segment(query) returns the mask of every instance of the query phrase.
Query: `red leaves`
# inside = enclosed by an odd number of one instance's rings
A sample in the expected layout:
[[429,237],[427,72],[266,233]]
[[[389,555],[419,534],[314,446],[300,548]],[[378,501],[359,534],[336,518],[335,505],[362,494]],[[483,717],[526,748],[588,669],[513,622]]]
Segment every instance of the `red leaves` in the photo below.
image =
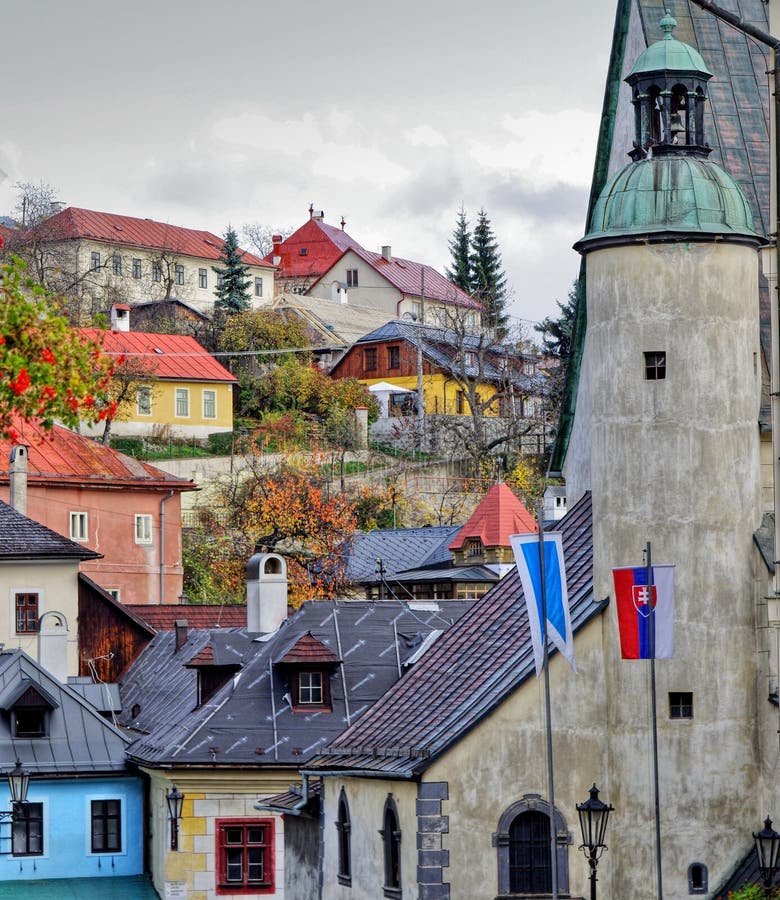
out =
[[23,394],[30,388],[31,380],[28,372],[26,368],[22,367],[17,377],[10,382],[10,387],[14,394],[18,396]]
[[48,348],[44,348],[41,353],[41,358],[43,362],[48,363],[53,365],[56,364],[56,358],[53,352]]

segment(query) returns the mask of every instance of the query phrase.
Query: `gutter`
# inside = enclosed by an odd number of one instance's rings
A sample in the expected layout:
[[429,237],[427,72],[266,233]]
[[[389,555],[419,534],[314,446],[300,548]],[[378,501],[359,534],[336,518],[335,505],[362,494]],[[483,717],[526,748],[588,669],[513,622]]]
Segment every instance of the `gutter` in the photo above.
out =
[[301,799],[295,803],[292,807],[283,807],[268,803],[259,802],[254,805],[254,809],[261,811],[269,811],[278,813],[284,815],[290,815],[301,816],[303,809],[309,801],[309,773],[302,773],[302,785],[303,789]]

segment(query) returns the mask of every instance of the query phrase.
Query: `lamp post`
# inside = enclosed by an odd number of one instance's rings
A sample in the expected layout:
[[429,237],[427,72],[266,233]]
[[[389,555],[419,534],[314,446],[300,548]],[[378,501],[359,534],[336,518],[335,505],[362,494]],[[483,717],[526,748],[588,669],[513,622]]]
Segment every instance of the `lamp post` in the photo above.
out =
[[25,804],[27,795],[30,777],[30,773],[26,770],[22,768],[20,760],[17,757],[15,766],[8,774],[8,783],[11,796],[11,810],[4,811],[0,811],[0,820],[13,819],[14,814],[20,804]]
[[607,847],[604,841],[609,815],[614,809],[613,805],[608,805],[599,799],[599,792],[594,783],[590,791],[590,798],[583,803],[576,806],[579,818],[583,841],[579,849],[584,851],[590,867],[590,900],[596,900],[597,867],[600,856]]
[[166,794],[166,799],[169,817],[171,822],[170,849],[174,851],[178,850],[178,842],[179,822],[181,818],[184,795],[179,792],[175,783]]
[[769,898],[769,892],[780,865],[780,835],[772,829],[772,820],[767,816],[762,830],[752,834],[755,843],[759,872],[761,876],[765,893]]

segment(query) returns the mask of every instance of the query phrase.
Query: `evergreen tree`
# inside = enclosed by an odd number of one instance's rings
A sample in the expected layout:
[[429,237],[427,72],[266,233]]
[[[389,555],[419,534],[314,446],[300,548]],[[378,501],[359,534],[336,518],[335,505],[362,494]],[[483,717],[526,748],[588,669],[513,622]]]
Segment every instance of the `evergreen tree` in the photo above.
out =
[[249,266],[242,263],[242,254],[239,250],[237,232],[230,226],[226,233],[224,242],[220,257],[222,267],[212,266],[213,271],[218,275],[219,283],[215,291],[217,298],[215,306],[231,313],[243,311],[250,308],[250,289],[251,280],[248,276]]
[[471,273],[472,295],[482,303],[484,309],[483,318],[486,325],[500,331],[507,330],[508,316],[505,310],[506,294],[506,279],[502,266],[501,255],[486,212],[483,208],[478,215],[478,220],[471,239]]
[[461,207],[454,232],[448,246],[451,253],[452,267],[445,270],[447,278],[466,293],[471,293],[472,287],[471,261],[470,257],[471,247],[471,236],[464,208]]
[[568,368],[573,348],[573,333],[580,290],[579,280],[575,280],[569,292],[566,304],[556,301],[561,315],[557,318],[547,317],[533,327],[542,337],[542,349],[543,353],[558,360],[558,366],[550,371],[549,396],[554,409],[558,408],[562,400],[565,386]]

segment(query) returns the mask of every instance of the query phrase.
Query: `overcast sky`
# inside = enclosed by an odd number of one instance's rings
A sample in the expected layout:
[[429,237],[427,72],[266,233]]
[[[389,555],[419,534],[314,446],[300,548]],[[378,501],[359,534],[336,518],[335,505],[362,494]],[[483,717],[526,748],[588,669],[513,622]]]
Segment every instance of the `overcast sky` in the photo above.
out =
[[512,315],[534,321],[557,311],[555,300],[564,300],[580,263],[571,243],[582,236],[616,0],[479,0],[394,0],[385,3],[359,0],[161,0],[118,3],[90,0],[17,0],[3,4],[3,50],[0,61],[4,99],[0,132],[0,212],[11,212],[15,181],[48,181],[68,205],[133,215],[224,233],[227,223],[298,227],[307,219],[310,202],[334,225],[344,216],[347,231],[369,250],[389,243],[395,255],[423,261],[443,270],[449,261],[448,243],[461,204],[472,221],[484,206],[498,238],[510,287]]

